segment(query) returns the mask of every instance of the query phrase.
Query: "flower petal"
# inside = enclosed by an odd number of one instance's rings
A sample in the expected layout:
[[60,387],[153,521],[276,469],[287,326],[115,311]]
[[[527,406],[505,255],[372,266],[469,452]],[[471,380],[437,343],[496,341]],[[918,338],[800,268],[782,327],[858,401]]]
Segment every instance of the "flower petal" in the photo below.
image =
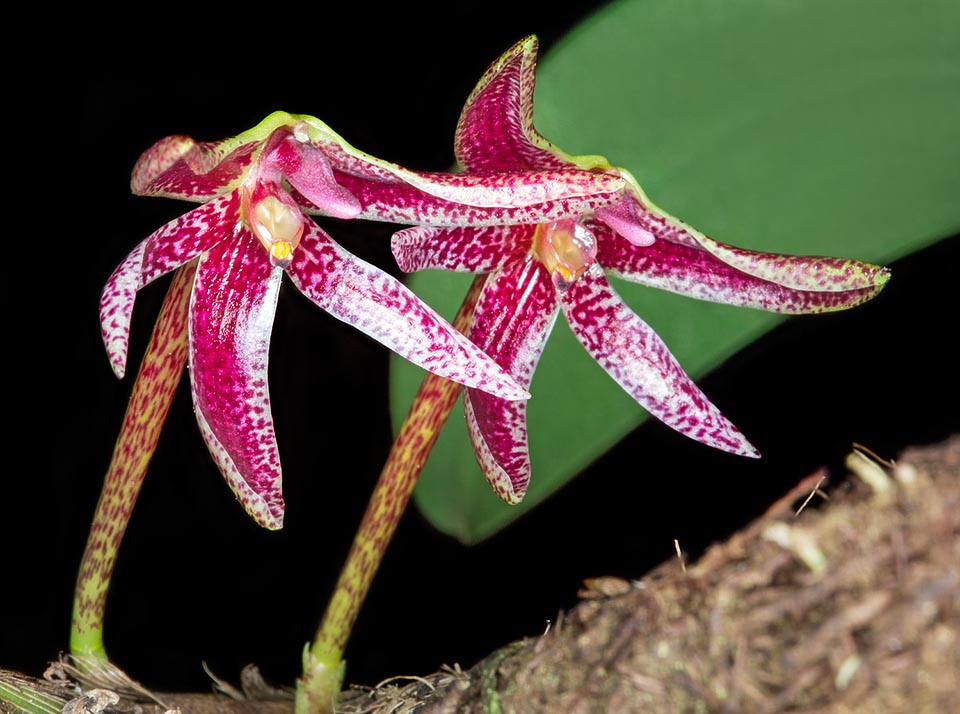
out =
[[612,168],[603,156],[569,156],[535,131],[533,120],[533,102],[538,41],[533,34],[518,42],[490,65],[466,101],[455,132],[455,153],[458,161],[466,170],[482,172],[578,168],[587,170]]
[[167,197],[197,202],[205,202],[232,189],[251,163],[253,155],[259,147],[259,142],[251,142],[233,147],[232,142],[198,143],[188,136],[176,135],[164,138],[153,145],[140,156],[132,172],[131,189],[135,195]]
[[509,260],[529,250],[535,225],[507,226],[440,228],[421,226],[400,230],[393,234],[391,241],[392,252],[401,270],[405,272],[414,272],[427,269],[440,269],[458,272],[485,273],[499,269]]
[[299,290],[317,305],[335,317],[355,327],[417,365],[440,376],[511,399],[526,399],[530,394],[471,342],[391,275],[347,252],[311,221],[307,221],[305,235],[287,272]]
[[598,238],[598,261],[608,273],[635,283],[666,290],[697,299],[741,307],[747,307],[784,314],[811,314],[850,308],[872,299],[881,289],[886,280],[881,278],[874,286],[840,291],[816,290],[798,290],[742,272],[703,249],[662,240],[644,248],[633,245],[607,227],[590,222],[590,226]]
[[209,202],[169,222],[142,241],[115,270],[107,282],[101,294],[100,303],[101,332],[112,367],[118,378],[124,377],[129,338],[129,329],[136,293],[150,282],[188,262],[227,236],[235,224],[239,198],[233,193]]
[[[628,193],[635,199],[636,219],[639,226],[654,235],[657,240],[669,241],[683,246],[702,249],[744,274],[798,291],[827,292],[844,293],[862,291],[867,299],[874,296],[889,280],[890,272],[887,268],[851,259],[816,256],[797,256],[758,252],[735,247],[718,242],[659,208],[647,197],[629,172],[620,170],[628,185]],[[847,303],[841,297],[833,310],[853,306],[863,301]]]
[[[435,226],[473,226],[508,225],[551,221],[591,212],[621,200],[624,183],[619,176],[571,169],[556,171],[508,173],[489,175],[455,174],[417,174],[408,182],[393,180],[378,180],[334,170],[336,181],[360,201],[362,213],[357,217],[372,220]],[[319,213],[308,203],[301,202],[306,213]]]
[[[553,328],[558,312],[556,292],[545,269],[529,255],[522,259],[511,263],[502,271],[490,274],[478,300],[470,330],[471,338],[524,386],[528,387],[545,344]],[[468,388],[464,393],[464,405],[468,431],[479,465],[494,492],[508,503],[519,503],[525,495],[530,477],[530,468],[526,423],[526,402],[510,401]]]
[[268,378],[269,347],[277,300],[283,271],[279,268],[272,268],[259,243],[249,230],[242,229],[233,241],[220,243],[203,256],[198,265],[190,312],[189,359],[192,393],[198,422],[205,442],[230,487],[247,512],[262,526],[272,529],[282,528],[284,509],[281,488],[281,469],[269,401]]
[[706,236],[700,236],[700,245],[720,260],[749,275],[778,284],[790,289],[840,293],[852,291],[868,291],[870,298],[877,293],[890,279],[890,269],[852,259],[817,256],[800,256],[757,252],[722,244]]
[[196,142],[190,136],[176,135],[160,140],[144,152],[138,160],[132,173],[131,188],[136,195],[161,196],[199,202],[204,202],[235,188],[267,139],[279,128],[293,128],[303,117],[275,111],[256,126],[234,137],[214,142]]
[[[503,223],[488,216],[466,223],[462,220],[438,220],[435,214],[439,211],[447,213],[466,206],[485,214],[491,212],[513,224],[531,222],[558,202],[584,199],[583,208],[568,206],[560,217],[565,217],[618,200],[626,184],[615,172],[608,174],[588,171],[582,166],[567,164],[550,167],[531,175],[528,166],[512,171],[498,171],[495,176],[484,173],[416,172],[358,151],[322,122],[306,115],[295,115],[294,136],[300,141],[309,142],[323,153],[332,165],[337,182],[359,198],[364,206],[362,218],[433,225],[479,225],[478,221],[487,220],[486,224]],[[433,220],[424,221],[411,219],[414,215],[433,216]],[[307,200],[303,205],[306,213],[317,213]],[[530,209],[520,217],[509,213],[519,209]],[[397,213],[401,206],[420,213]],[[395,192],[401,205],[393,206]],[[501,216],[502,209],[510,210]]]
[[756,457],[760,455],[735,426],[726,419],[686,374],[660,338],[648,325],[629,309],[605,278],[599,265],[595,264],[591,270],[560,296],[561,306],[576,337],[611,377],[651,414],[679,432],[705,444],[734,454]]

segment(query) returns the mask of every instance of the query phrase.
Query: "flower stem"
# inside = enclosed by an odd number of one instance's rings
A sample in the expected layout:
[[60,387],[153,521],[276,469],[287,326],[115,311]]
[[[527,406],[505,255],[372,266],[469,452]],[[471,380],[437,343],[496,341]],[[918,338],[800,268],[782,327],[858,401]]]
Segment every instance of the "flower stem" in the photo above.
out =
[[123,537],[185,364],[187,353],[187,310],[196,264],[192,262],[176,270],[158,316],[151,339],[143,358],[102,488],[80,566],[74,597],[69,649],[74,656],[107,660],[103,643],[103,624],[106,598],[120,543]]
[[[437,438],[459,395],[460,384],[429,373],[423,381],[397,434],[385,465],[380,475],[313,643],[304,652],[303,675],[297,684],[295,714],[330,714],[342,685],[344,670],[343,656],[349,636],[381,560],[403,514],[417,480]],[[474,281],[453,322],[455,328],[465,334],[486,276],[478,276]]]

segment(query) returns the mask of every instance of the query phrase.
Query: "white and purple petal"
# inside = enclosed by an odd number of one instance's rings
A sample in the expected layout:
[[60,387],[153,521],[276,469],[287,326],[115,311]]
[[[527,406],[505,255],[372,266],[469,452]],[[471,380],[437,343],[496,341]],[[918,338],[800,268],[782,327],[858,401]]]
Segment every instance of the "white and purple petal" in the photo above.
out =
[[488,67],[465,103],[455,133],[455,154],[458,161],[466,170],[483,172],[574,168],[606,170],[610,164],[601,156],[571,157],[536,132],[533,121],[533,103],[538,39],[531,35],[516,43]]
[[[432,226],[473,226],[510,225],[558,220],[587,213],[610,205],[621,199],[624,183],[618,176],[574,170],[479,176],[463,174],[420,174],[416,184],[395,180],[380,180],[334,170],[337,182],[360,201],[363,210],[357,217],[363,219]],[[307,213],[315,214],[321,212],[297,194],[297,199]]]
[[212,246],[230,236],[238,220],[238,195],[231,193],[198,207],[166,224],[142,241],[115,270],[105,285],[100,297],[100,316],[102,336],[114,372],[120,378],[124,376],[129,339],[130,322],[137,291],[163,275],[190,261]]
[[561,306],[574,334],[589,353],[611,377],[649,413],[680,433],[708,445],[731,453],[753,457],[759,456],[757,451],[734,425],[726,419],[687,375],[658,335],[625,304],[606,279],[600,266],[595,263],[591,270],[560,296]]
[[477,347],[394,277],[347,252],[311,221],[307,221],[305,235],[287,271],[297,288],[314,303],[335,317],[353,326],[408,360],[430,372],[454,381],[511,399],[526,399],[530,394]]
[[765,253],[743,249],[723,244],[700,234],[699,245],[717,258],[745,274],[799,291],[846,293],[852,291],[867,291],[872,298],[889,280],[890,272],[887,268],[852,259],[821,256],[805,256]]
[[282,528],[284,510],[281,469],[270,405],[268,383],[268,355],[277,299],[283,271],[272,267],[259,242],[247,229],[241,229],[232,241],[219,243],[199,260],[190,307],[189,360],[192,395],[199,426],[209,450],[231,489],[246,511],[262,526],[272,529]]
[[238,145],[235,140],[207,143],[194,141],[190,136],[174,135],[158,141],[140,156],[132,172],[131,185],[132,192],[137,195],[166,197],[197,202],[204,202],[233,189],[252,162],[253,155],[260,146],[261,142],[249,142]]
[[[522,385],[528,388],[545,344],[552,330],[559,311],[556,292],[546,271],[531,255],[525,257],[488,276],[477,304],[469,333],[474,342],[488,353]],[[519,503],[526,493],[531,471],[526,428],[526,402],[505,400],[474,389],[466,389],[463,398],[468,431],[478,463],[494,492],[508,503]]]
[[312,118],[278,111],[269,115],[256,126],[236,136],[212,142],[198,142],[186,135],[169,136],[157,142],[145,151],[138,160],[132,173],[131,186],[134,193],[139,195],[162,196],[199,202],[203,202],[236,188],[267,141],[278,129],[287,135],[306,120],[319,121]]
[[[498,168],[494,173],[485,169],[465,172],[418,172],[371,156],[354,148],[323,123],[312,117],[300,116],[301,121],[292,130],[299,141],[309,142],[326,156],[341,184],[356,194],[350,183],[398,184],[410,187],[426,195],[449,202],[482,208],[502,208],[533,207],[579,196],[614,193],[606,203],[616,199],[626,184],[615,172],[606,173],[594,171],[598,166],[607,169],[610,165],[600,157],[601,165],[591,161],[581,163],[559,160],[543,167],[519,165],[513,170]],[[364,215],[365,218],[377,219],[376,215]],[[311,205],[304,206],[311,213]]]
[[536,225],[440,228],[421,226],[400,230],[393,234],[391,241],[392,252],[400,269],[407,273],[430,269],[438,269],[456,272],[483,273],[493,272],[529,250]]
[[590,221],[591,228],[598,237],[598,261],[608,273],[632,282],[684,295],[696,299],[784,314],[811,314],[851,308],[871,299],[882,289],[885,279],[872,286],[842,290],[802,290],[786,287],[779,283],[762,279],[741,271],[703,249],[663,240],[643,248],[632,245],[608,227]]
[[863,300],[848,302],[840,295],[836,300],[834,310],[855,306],[877,294],[889,280],[890,272],[887,268],[852,259],[815,256],[806,256],[766,253],[744,249],[720,243],[659,208],[647,197],[629,172],[621,170],[621,174],[628,185],[628,196],[632,198],[634,222],[654,236],[656,240],[668,241],[685,247],[703,250],[742,273],[795,291],[828,292],[856,295],[863,294]]

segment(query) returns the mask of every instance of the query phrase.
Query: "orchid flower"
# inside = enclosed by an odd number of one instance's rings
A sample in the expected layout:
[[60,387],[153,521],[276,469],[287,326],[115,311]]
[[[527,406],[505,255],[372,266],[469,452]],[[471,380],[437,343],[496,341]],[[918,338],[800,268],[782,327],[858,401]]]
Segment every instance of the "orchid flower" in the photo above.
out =
[[[190,301],[188,351],[192,397],[203,438],[233,493],[260,525],[273,529],[282,527],[281,468],[271,414],[267,381],[269,343],[281,279],[285,273],[300,292],[328,313],[364,332],[427,371],[510,400],[523,400],[530,395],[507,373],[392,276],[346,252],[305,214],[389,220],[399,217],[433,215],[481,226],[492,221],[529,220],[530,214],[564,215],[617,201],[625,185],[618,176],[598,176],[580,169],[499,175],[497,180],[468,175],[416,173],[357,151],[316,118],[277,112],[249,131],[224,141],[203,144],[185,136],[170,136],[156,143],[139,158],[130,183],[135,194],[177,198],[203,204],[163,226],[141,242],[115,270],[102,292],[100,310],[103,340],[116,375],[124,376],[135,293],[168,272],[196,260],[197,267]],[[359,198],[348,189],[354,185],[361,189]]]
[[[758,253],[718,243],[654,205],[627,170],[613,166],[602,156],[569,156],[539,134],[532,123],[537,39],[531,35],[513,46],[488,68],[464,106],[455,134],[456,159],[467,171],[491,175],[576,168],[623,178],[628,188],[617,203],[561,219],[546,217],[532,224],[477,226],[419,226],[399,231],[393,237],[393,252],[402,270],[442,269],[486,275],[467,334],[525,387],[529,387],[540,356],[560,311],[581,344],[609,375],[649,413],[677,431],[711,447],[754,458],[760,454],[695,385],[655,332],[625,304],[608,280],[606,274],[699,299],[789,314],[822,312],[853,307],[877,295],[889,278],[887,269],[853,260]],[[491,395],[467,386],[463,398],[469,435],[478,461],[493,490],[509,503],[523,499],[531,476],[524,401]]]
[[[392,248],[401,270],[440,269],[476,273],[476,277],[453,323],[527,388],[540,355],[561,309],[583,346],[618,383],[648,411],[682,433],[719,449],[754,457],[759,454],[688,377],[661,340],[616,294],[605,273],[704,299],[783,312],[812,312],[850,307],[876,295],[888,278],[887,270],[854,261],[769,255],[723,246],[655,207],[630,174],[599,156],[568,156],[534,130],[532,103],[537,40],[533,35],[516,44],[489,68],[465,104],[455,136],[455,154],[467,177],[487,186],[516,185],[518,175],[528,177],[523,190],[514,192],[518,202],[531,196],[529,182],[541,175],[555,181],[575,171],[624,182],[624,191],[617,195],[595,192],[578,212],[569,201],[551,206],[513,205],[482,212],[475,207],[423,210],[416,185],[386,177],[390,189],[363,172],[341,172],[336,158],[333,175],[362,203],[364,215],[415,224],[394,234]],[[297,682],[296,714],[332,713],[343,677],[345,646],[375,572],[442,427],[456,401],[461,386],[428,373],[414,399],[376,485],[315,638],[304,654],[302,678]],[[523,498],[530,476],[524,401],[491,395],[466,385],[463,402],[475,454],[488,481],[503,499],[514,504]]]

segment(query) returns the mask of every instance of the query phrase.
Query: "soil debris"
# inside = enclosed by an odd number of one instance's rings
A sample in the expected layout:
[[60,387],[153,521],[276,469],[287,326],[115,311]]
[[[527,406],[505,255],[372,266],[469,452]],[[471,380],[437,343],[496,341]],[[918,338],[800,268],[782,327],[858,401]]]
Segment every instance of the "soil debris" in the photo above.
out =
[[[938,714],[960,711],[960,434],[938,445],[910,448],[890,463],[860,447],[845,462],[851,474],[833,487],[819,471],[806,478],[754,522],[692,563],[674,557],[635,582],[603,577],[585,581],[580,602],[539,635],[505,645],[468,670],[451,667],[427,676],[395,677],[375,687],[350,687],[343,693],[337,711],[346,714],[660,714],[708,712],[750,714]],[[255,683],[242,693],[166,694],[136,703],[139,714],[161,714],[172,709],[184,714],[291,714],[290,689],[269,687],[253,672],[243,681]],[[52,691],[62,706],[90,694],[81,676],[74,682],[35,680],[38,691]],[[118,704],[101,692],[72,706],[100,714],[130,713],[129,689]],[[11,705],[4,687],[29,685],[23,675],[0,671],[0,713],[24,711]]]

